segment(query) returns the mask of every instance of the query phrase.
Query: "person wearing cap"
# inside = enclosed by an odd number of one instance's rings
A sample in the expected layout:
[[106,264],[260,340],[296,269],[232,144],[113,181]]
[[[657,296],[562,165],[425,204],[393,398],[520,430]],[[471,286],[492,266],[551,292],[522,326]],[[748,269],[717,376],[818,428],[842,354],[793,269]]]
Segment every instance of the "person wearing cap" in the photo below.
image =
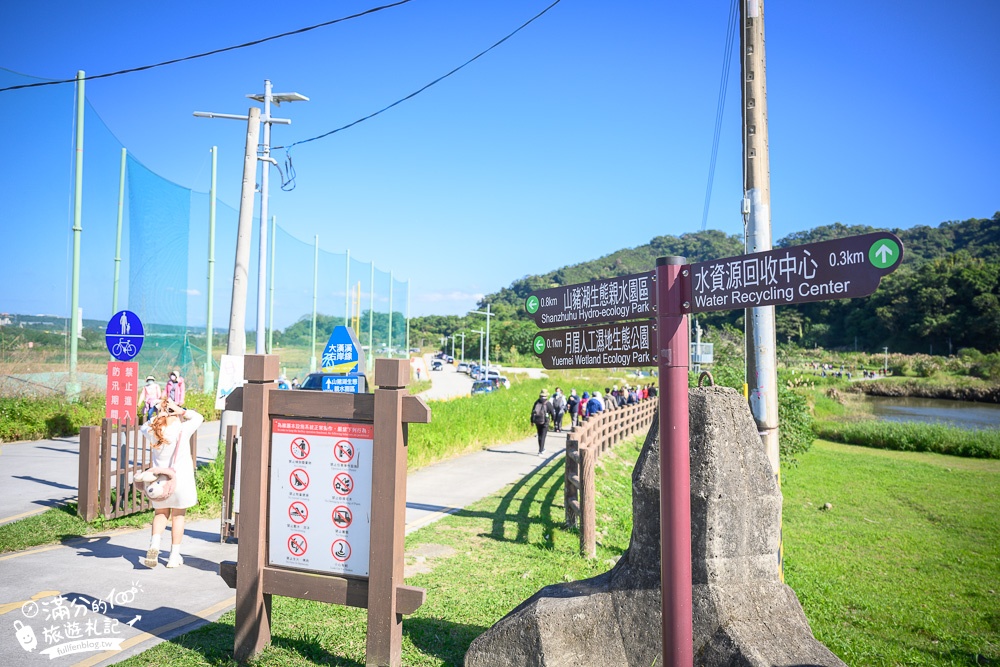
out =
[[545,441],[548,429],[548,423],[550,415],[554,415],[552,404],[548,400],[548,392],[544,389],[542,389],[538,398],[532,406],[531,415],[531,423],[535,425],[537,431],[538,447],[538,456],[543,455],[545,450]]
[[578,424],[579,420],[578,407],[580,400],[575,389],[571,389],[570,395],[567,399],[567,410],[566,410],[570,417],[572,427],[574,427]]
[[170,373],[168,381],[166,385],[166,396],[179,405],[183,405],[185,397],[185,382],[183,378],[180,374],[180,370],[176,369]]
[[143,411],[144,421],[147,422],[156,414],[158,404],[162,395],[162,390],[152,374],[146,377],[146,383],[143,387],[140,395],[139,404],[143,406]]

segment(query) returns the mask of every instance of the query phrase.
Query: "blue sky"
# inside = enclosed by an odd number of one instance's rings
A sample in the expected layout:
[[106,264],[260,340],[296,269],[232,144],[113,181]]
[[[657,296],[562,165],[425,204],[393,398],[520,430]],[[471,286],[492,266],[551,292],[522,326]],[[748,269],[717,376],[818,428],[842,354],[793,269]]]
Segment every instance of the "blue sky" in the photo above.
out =
[[[342,133],[293,149],[298,187],[281,193],[272,172],[271,211],[290,234],[308,243],[318,233],[325,251],[344,252],[412,281],[412,314],[463,313],[481,296],[517,279],[648,242],[653,236],[700,230],[729,3],[565,0],[498,49],[409,102]],[[848,0],[836,3],[766,3],[766,25],[774,238],[832,222],[902,228],[991,215],[1000,208],[1000,42],[994,38],[1000,7],[994,0],[952,2]],[[193,118],[194,110],[247,113],[246,93],[262,92],[264,78],[271,78],[276,92],[299,91],[312,99],[275,110],[294,124],[274,128],[275,146],[317,135],[379,109],[462,63],[543,9],[550,0],[416,0],[402,7],[252,48],[153,70],[87,83],[87,98],[115,137],[148,168],[183,187],[207,191],[210,146],[220,147],[220,199],[238,205],[244,131],[237,122]],[[252,12],[237,2],[4,3],[0,10],[0,67],[41,78],[71,78],[79,68],[93,74],[189,55],[336,18],[378,4],[352,0],[335,3],[259,3]],[[72,85],[58,93],[34,90],[0,93],[0,119],[7,131],[7,178],[0,179],[0,224],[6,237],[0,311],[67,314]],[[708,227],[741,234],[738,63],[734,62]],[[110,152],[84,167],[108,174],[111,184],[85,201],[85,236],[108,232],[114,221],[86,216],[116,194],[117,164]],[[83,299],[86,317],[109,316],[111,287],[94,276]],[[57,165],[30,162],[48,146],[59,156]],[[41,201],[53,209],[43,224],[31,218]],[[99,146],[102,130],[89,127],[87,141]]]

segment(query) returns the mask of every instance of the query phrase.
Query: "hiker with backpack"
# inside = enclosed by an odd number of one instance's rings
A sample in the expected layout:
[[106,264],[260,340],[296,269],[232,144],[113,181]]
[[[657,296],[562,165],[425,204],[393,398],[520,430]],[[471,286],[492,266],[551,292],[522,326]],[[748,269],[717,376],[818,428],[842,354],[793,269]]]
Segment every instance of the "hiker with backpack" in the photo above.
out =
[[566,398],[559,387],[557,387],[551,401],[552,405],[553,423],[555,433],[561,432],[561,425],[566,410],[567,404]]
[[543,389],[540,393],[539,397],[532,406],[531,415],[531,423],[535,425],[537,431],[538,445],[538,455],[543,456],[545,449],[545,441],[548,429],[548,424],[549,416],[553,414],[553,408],[551,403],[548,399],[548,395],[547,391]]

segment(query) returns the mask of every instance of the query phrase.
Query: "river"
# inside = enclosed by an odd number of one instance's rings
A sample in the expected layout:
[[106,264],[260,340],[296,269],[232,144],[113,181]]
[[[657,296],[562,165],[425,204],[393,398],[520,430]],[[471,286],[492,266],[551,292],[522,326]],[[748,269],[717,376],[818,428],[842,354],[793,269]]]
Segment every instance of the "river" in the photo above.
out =
[[994,404],[947,400],[905,397],[888,397],[868,396],[864,399],[871,405],[875,416],[882,420],[902,422],[948,423],[965,429],[991,429],[1000,428],[1000,405]]

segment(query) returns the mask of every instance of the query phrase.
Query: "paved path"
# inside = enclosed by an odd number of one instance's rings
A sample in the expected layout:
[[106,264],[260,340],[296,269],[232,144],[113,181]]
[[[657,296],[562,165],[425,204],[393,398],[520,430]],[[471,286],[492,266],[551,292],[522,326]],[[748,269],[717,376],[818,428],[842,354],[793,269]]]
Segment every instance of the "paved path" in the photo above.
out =
[[[0,632],[0,665],[45,665],[86,667],[109,665],[219,617],[234,606],[234,592],[216,575],[219,561],[236,559],[237,545],[219,543],[219,519],[193,521],[186,530],[182,550],[186,565],[177,569],[147,569],[137,564],[148,544],[149,528],[74,539],[58,544],[0,556],[0,627],[10,628]],[[406,529],[409,533],[495,492],[540,467],[554,462],[564,450],[564,435],[549,434],[547,455],[539,458],[534,436],[512,444],[496,446],[421,469],[408,475]],[[77,443],[69,439],[4,446],[0,459],[4,474],[25,484],[21,493],[35,492],[19,501],[29,506],[44,506],[54,498],[75,496],[75,468],[52,485],[41,461],[31,461],[31,452],[39,451],[52,458],[76,461]],[[49,647],[66,643],[66,624],[77,622],[85,637],[87,628],[119,642],[120,650],[88,651],[51,659],[38,653]],[[29,653],[20,646],[13,630],[15,620],[32,629],[39,646]],[[60,594],[69,601],[76,620],[59,618],[55,596]],[[119,602],[93,611],[93,600],[110,598]],[[17,505],[4,491],[5,508]],[[63,636],[50,643],[53,627]],[[21,472],[7,468],[10,461],[16,461]],[[20,456],[5,459],[13,448]],[[217,427],[208,435],[217,437]]]
[[[53,506],[77,500],[79,457],[79,435],[47,440],[0,444],[0,525],[41,512]],[[198,457],[200,464],[215,459],[220,422],[208,422],[199,427]]]
[[442,370],[428,372],[432,383],[432,388],[418,395],[427,400],[446,400],[457,397],[470,395],[473,382],[468,374],[457,372],[455,366],[448,364],[444,364]]

